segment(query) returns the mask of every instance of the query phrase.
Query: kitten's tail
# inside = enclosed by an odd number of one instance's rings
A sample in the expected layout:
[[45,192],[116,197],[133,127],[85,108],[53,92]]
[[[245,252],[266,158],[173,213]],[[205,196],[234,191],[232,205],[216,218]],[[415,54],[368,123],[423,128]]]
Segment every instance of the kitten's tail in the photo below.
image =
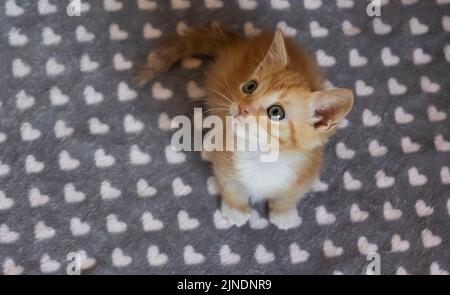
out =
[[174,64],[178,61],[189,56],[198,55],[208,56],[215,58],[220,50],[241,38],[238,34],[224,29],[217,23],[213,22],[210,27],[198,27],[185,30],[182,35],[174,35],[169,37],[154,51],[147,56],[147,63],[137,75],[136,79],[139,85],[143,86],[154,78],[159,73],[167,71]]

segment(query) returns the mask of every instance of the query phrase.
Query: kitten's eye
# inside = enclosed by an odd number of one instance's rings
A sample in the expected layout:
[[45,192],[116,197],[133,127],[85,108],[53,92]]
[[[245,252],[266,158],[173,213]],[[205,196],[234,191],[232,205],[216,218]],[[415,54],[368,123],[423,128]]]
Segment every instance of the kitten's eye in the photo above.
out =
[[253,93],[256,89],[258,85],[256,81],[254,80],[250,80],[246,82],[245,82],[243,86],[242,87],[242,91],[245,93],[249,94]]
[[267,109],[267,113],[270,119],[276,121],[280,121],[284,119],[285,117],[285,112],[283,108],[281,106],[277,105],[272,105]]

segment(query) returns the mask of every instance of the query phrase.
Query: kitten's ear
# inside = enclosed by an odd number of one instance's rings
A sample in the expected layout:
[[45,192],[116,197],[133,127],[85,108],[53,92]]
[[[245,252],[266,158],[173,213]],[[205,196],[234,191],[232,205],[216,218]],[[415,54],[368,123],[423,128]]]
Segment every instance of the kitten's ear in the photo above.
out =
[[274,66],[279,66],[283,67],[287,66],[288,62],[288,56],[285,45],[283,34],[280,29],[275,32],[274,38],[269,49],[261,63],[258,66],[256,72],[266,69],[270,69]]
[[354,98],[353,93],[350,89],[339,88],[337,89],[325,90],[313,92],[311,98],[310,111],[311,109],[311,124],[317,131],[328,131],[339,123],[350,111],[353,105]]

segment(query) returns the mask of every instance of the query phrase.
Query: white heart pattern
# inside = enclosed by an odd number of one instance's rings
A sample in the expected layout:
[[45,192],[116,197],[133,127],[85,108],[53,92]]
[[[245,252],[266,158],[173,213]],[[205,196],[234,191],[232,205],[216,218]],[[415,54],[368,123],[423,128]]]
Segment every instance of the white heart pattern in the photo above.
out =
[[[449,64],[450,0],[357,1],[353,0],[200,0],[104,0],[98,1],[76,0],[4,0],[0,8],[3,33],[0,113],[0,275],[69,274],[71,259],[75,256],[82,274],[147,274],[200,273],[361,274],[349,257],[362,261],[374,254],[395,259],[383,259],[381,274],[418,274],[449,275],[450,267],[447,246],[450,237],[446,222],[450,216],[450,141],[448,91]],[[283,130],[300,115],[308,119],[307,109],[300,113],[289,105],[290,86],[303,88],[291,98],[308,99],[308,91],[349,88],[356,96],[350,113],[337,118],[320,167],[309,157],[302,158],[310,173],[321,173],[306,186],[300,201],[276,212],[262,204],[243,203],[240,211],[221,201],[222,194],[230,193],[228,180],[218,173],[215,153],[204,150],[200,153],[179,149],[173,139],[184,116],[194,120],[204,119],[206,114],[192,111],[193,107],[203,107],[203,102],[215,89],[225,96],[215,107],[229,109],[229,99],[236,103],[243,99],[241,85],[247,78],[258,81],[257,93],[248,96],[249,101],[280,100],[288,119],[279,123]],[[271,31],[283,32],[288,55],[288,70],[295,72],[309,67],[293,53],[291,46],[298,43],[311,53],[324,77],[316,80],[312,71],[292,79],[279,76],[251,77],[251,72],[267,55]],[[257,45],[260,38],[267,39],[266,46],[247,52],[245,58],[211,67],[212,62],[239,49],[241,37]],[[296,143],[302,151],[326,142],[321,134],[311,146],[307,145],[317,133],[307,124],[300,126]],[[141,87],[134,77],[148,63],[153,80]],[[192,124],[191,128],[209,147],[211,138],[202,124]],[[289,195],[290,183],[281,181],[279,189],[266,196]],[[191,43],[191,34],[202,22],[208,28]],[[298,168],[292,166],[296,185],[310,175],[297,175]],[[34,255],[22,255],[31,242]],[[246,192],[249,201],[259,197]],[[405,14],[393,13],[404,9]]]

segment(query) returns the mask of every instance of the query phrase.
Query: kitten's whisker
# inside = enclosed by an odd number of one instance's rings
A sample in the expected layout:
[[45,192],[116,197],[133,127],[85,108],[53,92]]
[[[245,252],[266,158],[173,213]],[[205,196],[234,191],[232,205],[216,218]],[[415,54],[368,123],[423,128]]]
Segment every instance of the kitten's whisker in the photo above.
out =
[[225,77],[225,81],[228,88],[229,94],[229,95],[233,97],[234,95],[234,94],[231,87],[230,86],[227,79]]
[[206,88],[213,92],[219,95],[224,98],[224,99],[232,104],[233,102],[227,97],[222,93],[216,90],[211,88]]
[[226,88],[225,84],[216,77],[210,73],[204,71],[204,73],[213,79],[217,82],[227,91],[230,96],[234,96],[232,91],[229,85],[227,80],[225,78],[225,81],[227,85],[227,87]]
[[214,108],[216,109],[220,109],[229,110],[230,108],[218,105],[211,105],[213,106],[209,106],[205,108],[205,110],[209,110]]
[[220,85],[221,86],[226,90],[225,84],[216,77],[210,73],[209,73],[205,71],[202,72],[211,78],[215,81],[219,83]]
[[210,103],[224,103],[225,105],[225,102],[221,100],[219,101],[211,100],[211,98],[207,96],[203,97],[202,97],[197,100],[201,101],[204,101]]
[[210,104],[206,106],[209,107],[218,107],[229,108],[229,106],[222,104]]
[[212,108],[207,108],[206,111],[213,110],[221,109],[224,110],[228,110],[228,108],[222,107],[214,107]]
[[218,101],[210,100],[209,98],[205,98],[203,99],[199,99],[199,100],[204,102],[206,104],[204,105],[209,105],[220,106],[228,108],[230,107],[230,104],[222,102],[223,101]]
[[205,111],[204,114],[207,114],[218,111],[223,111],[227,112],[230,110],[227,108],[221,108],[215,107],[217,108],[210,108]]

